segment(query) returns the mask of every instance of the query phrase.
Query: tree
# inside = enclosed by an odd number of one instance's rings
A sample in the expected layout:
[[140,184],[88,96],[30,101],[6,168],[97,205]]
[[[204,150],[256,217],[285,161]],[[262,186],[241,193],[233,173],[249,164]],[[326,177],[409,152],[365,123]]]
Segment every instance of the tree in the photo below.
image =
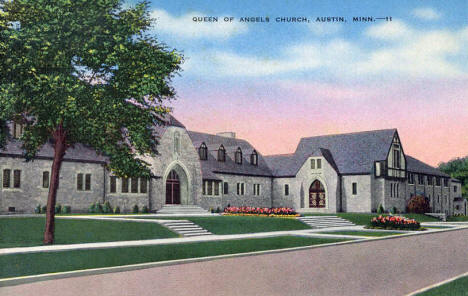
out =
[[411,213],[415,213],[422,214],[426,213],[431,212],[431,208],[430,207],[428,198],[425,197],[421,195],[416,195],[412,197],[411,197],[407,205],[406,212]]
[[6,128],[7,121],[21,122],[25,127],[21,139],[26,160],[33,160],[38,150],[49,140],[54,147],[54,151],[46,214],[46,226],[44,234],[44,244],[52,244],[54,239],[54,211],[61,164],[68,148],[77,143],[82,143],[109,157],[108,168],[119,176],[141,177],[149,175],[148,164],[136,156],[155,153],[157,143],[152,134],[152,125],[161,122],[161,117],[170,110],[164,104],[176,94],[171,84],[173,76],[179,73],[183,58],[175,50],[170,50],[149,34],[151,22],[148,11],[148,3],[142,2],[133,7],[124,9],[120,0],[0,0],[0,146],[5,144],[10,136]]
[[462,158],[456,158],[451,160],[446,163],[439,163],[439,169],[452,177],[457,179],[462,182],[462,193],[464,197],[468,199],[468,156]]

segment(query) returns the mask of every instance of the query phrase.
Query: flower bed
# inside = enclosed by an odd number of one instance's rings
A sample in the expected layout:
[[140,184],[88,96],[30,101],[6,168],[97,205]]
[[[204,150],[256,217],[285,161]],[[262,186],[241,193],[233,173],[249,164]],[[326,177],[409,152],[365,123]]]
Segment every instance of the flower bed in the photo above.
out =
[[276,217],[295,217],[300,216],[291,208],[271,208],[249,207],[226,207],[224,211],[223,215],[232,216],[255,216]]
[[419,222],[413,219],[409,219],[404,217],[398,216],[384,216],[380,215],[380,216],[372,218],[370,225],[371,228],[391,229],[402,230],[418,230],[421,228]]

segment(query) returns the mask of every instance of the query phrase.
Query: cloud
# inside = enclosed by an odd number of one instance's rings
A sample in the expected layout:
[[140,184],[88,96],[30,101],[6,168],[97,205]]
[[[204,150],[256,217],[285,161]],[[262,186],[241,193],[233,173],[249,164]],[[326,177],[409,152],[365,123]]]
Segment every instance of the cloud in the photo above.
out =
[[440,13],[436,11],[432,8],[428,7],[421,7],[423,8],[418,8],[413,10],[412,15],[420,19],[425,20],[436,20],[440,19],[441,15]]
[[365,35],[373,38],[385,40],[396,40],[404,38],[405,39],[411,36],[412,31],[406,24],[398,20],[390,22],[386,22],[376,25],[372,26],[367,30],[365,31]]
[[156,20],[153,26],[155,31],[174,35],[180,38],[189,39],[217,38],[222,39],[228,39],[235,35],[246,33],[248,30],[247,24],[236,22],[224,22],[222,18],[218,18],[218,22],[197,22],[193,21],[193,17],[205,16],[205,14],[198,12],[193,12],[183,15],[177,17],[170,14],[166,11],[161,9],[156,9],[151,12],[151,17]]

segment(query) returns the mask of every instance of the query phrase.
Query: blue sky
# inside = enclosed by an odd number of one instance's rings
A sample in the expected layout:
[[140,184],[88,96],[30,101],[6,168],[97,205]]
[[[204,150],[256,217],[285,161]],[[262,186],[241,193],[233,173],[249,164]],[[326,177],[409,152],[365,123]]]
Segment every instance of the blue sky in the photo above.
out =
[[[181,76],[174,80],[179,99],[173,104],[175,114],[188,128],[212,133],[225,130],[233,130],[256,145],[267,154],[292,152],[301,136],[396,127],[403,138],[412,139],[407,145],[410,151],[423,154],[422,158],[432,164],[457,156],[468,154],[468,112],[460,112],[468,109],[468,0],[448,1],[282,1],[152,1],[150,5],[152,17],[157,19],[152,31],[161,41],[183,53],[186,59]],[[354,16],[392,17],[392,22],[353,23]],[[310,17],[310,23],[275,23],[275,17]],[[347,23],[317,23],[314,18],[327,16],[346,17]],[[239,17],[266,17],[270,17],[270,23],[239,23]],[[197,23],[192,21],[193,16],[219,16],[219,23]],[[427,150],[427,137],[445,144]],[[235,16],[233,23],[224,23],[223,16]],[[278,144],[273,145],[262,139],[269,139]],[[444,148],[448,140],[451,148]]]

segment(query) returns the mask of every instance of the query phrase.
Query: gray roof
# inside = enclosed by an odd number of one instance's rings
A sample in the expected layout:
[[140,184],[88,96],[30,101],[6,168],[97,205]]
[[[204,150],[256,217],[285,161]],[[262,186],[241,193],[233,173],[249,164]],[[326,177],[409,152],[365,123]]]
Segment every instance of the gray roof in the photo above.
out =
[[[258,158],[258,165],[252,165],[250,162],[250,156],[255,149],[251,144],[246,141],[241,139],[218,136],[199,132],[187,131],[196,149],[200,147],[202,143],[206,143],[208,150],[208,160],[200,160],[203,178],[208,179],[218,179],[214,173],[236,174],[240,175],[263,176],[272,176],[271,171],[261,154],[257,150]],[[217,161],[217,151],[222,144],[226,151],[226,162]],[[242,164],[235,163],[234,156],[237,149],[241,147],[243,159]]]
[[407,165],[407,170],[410,172],[424,174],[437,176],[446,177],[450,177],[449,175],[444,173],[437,169],[421,161],[416,159],[412,156],[406,155]]
[[[83,144],[76,144],[72,147],[68,148],[64,157],[65,161],[101,162],[105,162],[109,159],[106,156],[99,154],[93,149]],[[184,125],[170,114],[165,114],[162,118],[163,124],[161,125],[155,124],[154,131],[155,129],[155,136],[160,137],[162,136],[168,126],[175,126],[185,128]],[[23,150],[21,147],[22,144],[20,140],[12,139],[6,145],[4,149],[0,150],[0,155],[23,156]],[[51,143],[46,143],[38,152],[36,155],[37,158],[48,158],[52,159],[54,154],[54,149]]]
[[315,154],[319,153],[325,157],[328,162],[332,164],[336,171],[342,174],[351,174],[372,173],[374,162],[386,159],[391,144],[397,129],[387,129],[385,130],[379,130],[344,134],[328,135],[304,138],[301,139],[294,154],[265,156],[266,160],[273,171],[275,176],[295,176],[307,158]]
[[[95,162],[106,162],[107,158],[103,155],[97,154],[95,150],[85,145],[81,144],[76,144],[72,147],[68,148],[64,157],[65,162],[70,160],[74,161]],[[10,156],[22,156],[23,154],[22,144],[21,141],[13,139],[7,143],[4,149],[0,150],[0,154],[4,154]],[[36,157],[39,158],[43,158],[52,159],[54,154],[54,149],[52,144],[48,142],[37,152]]]

